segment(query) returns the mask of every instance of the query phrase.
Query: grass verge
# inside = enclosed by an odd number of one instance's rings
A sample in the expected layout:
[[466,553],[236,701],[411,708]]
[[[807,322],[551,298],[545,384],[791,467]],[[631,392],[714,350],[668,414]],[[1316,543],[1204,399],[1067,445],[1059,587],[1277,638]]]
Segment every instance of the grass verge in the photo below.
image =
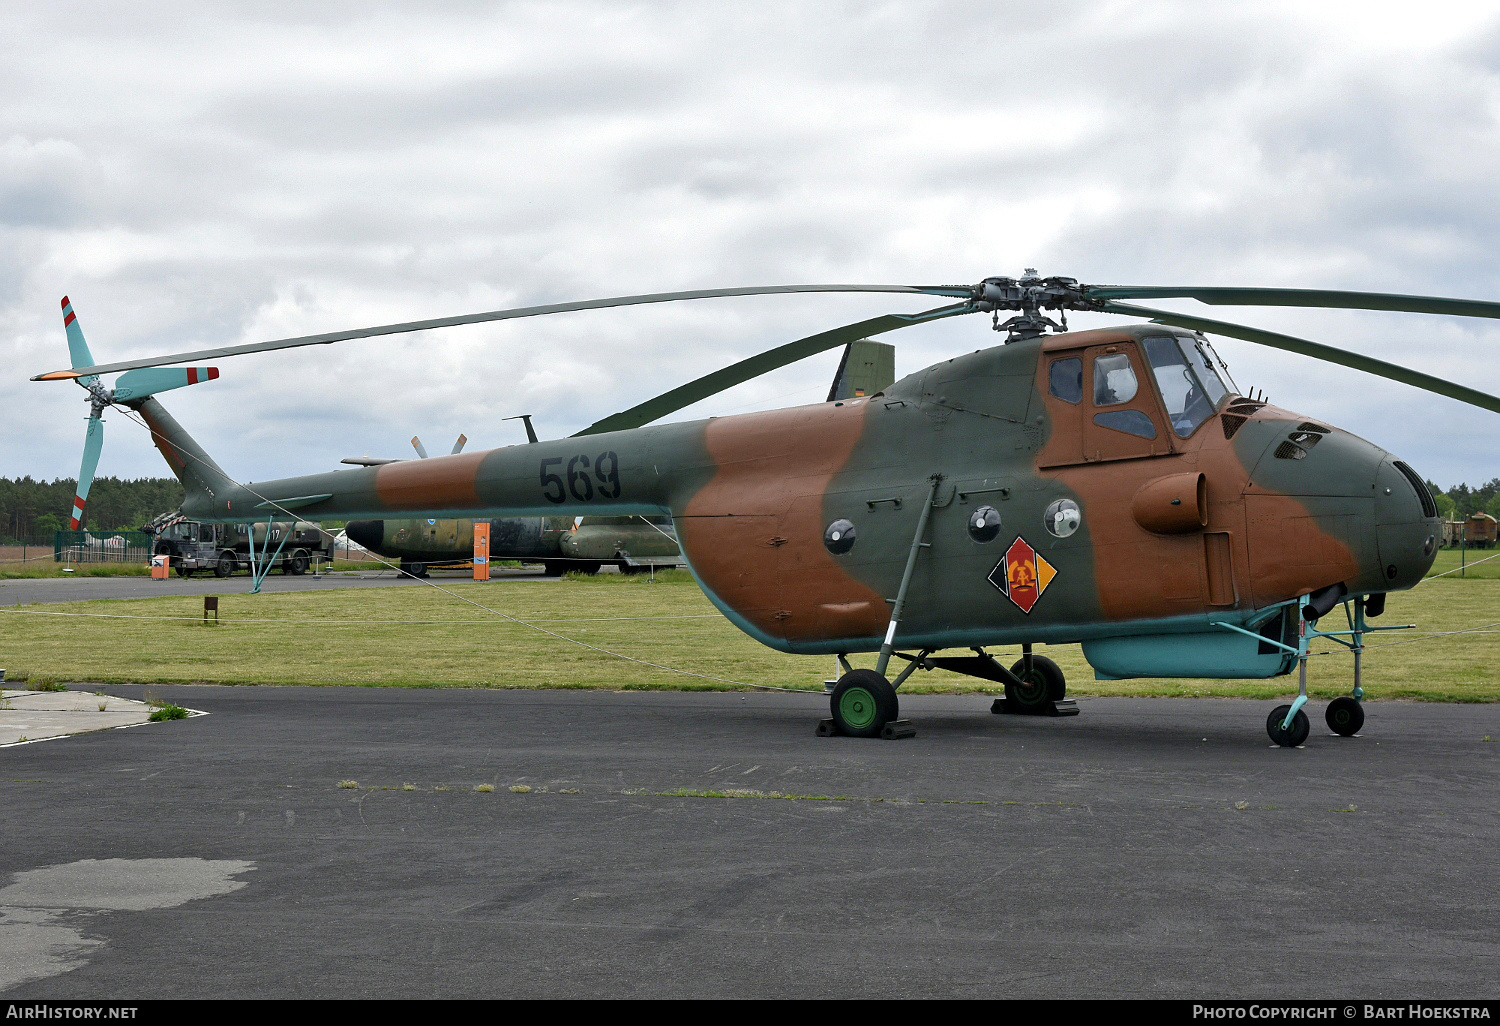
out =
[[[8,679],[32,688],[54,682],[159,684],[196,683],[442,687],[733,690],[735,681],[816,690],[836,671],[832,656],[791,656],[760,646],[717,613],[684,571],[645,576],[572,577],[550,585],[443,582],[447,591],[535,624],[540,632],[433,589],[352,589],[305,593],[220,596],[220,626],[203,624],[201,596],[5,607],[0,610],[0,665],[8,666]],[[1421,630],[1370,637],[1365,660],[1365,686],[1371,697],[1470,702],[1500,701],[1500,626],[1500,565],[1495,576],[1443,577],[1391,597],[1382,624],[1418,623]],[[1296,675],[1262,681],[1168,680],[1095,681],[1077,645],[1037,647],[1064,668],[1071,695],[1226,696],[1268,699],[1296,693]],[[1323,699],[1346,693],[1352,685],[1352,659],[1327,642],[1309,664],[1310,693]],[[1000,693],[998,686],[936,670],[916,673],[903,687],[903,693]],[[1007,665],[1019,657],[1018,648],[991,649]],[[856,665],[873,665],[873,654],[854,659]]]

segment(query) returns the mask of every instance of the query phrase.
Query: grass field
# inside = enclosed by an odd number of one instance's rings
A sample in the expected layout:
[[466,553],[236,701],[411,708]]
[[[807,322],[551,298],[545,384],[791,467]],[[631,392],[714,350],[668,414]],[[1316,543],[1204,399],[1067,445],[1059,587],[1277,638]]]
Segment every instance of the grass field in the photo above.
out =
[[[737,682],[815,689],[836,672],[833,657],[790,656],[767,649],[739,632],[713,609],[685,571],[672,571],[647,579],[609,574],[554,583],[440,581],[441,587],[221,596],[219,627],[203,625],[201,598],[191,597],[0,607],[0,662],[11,682],[98,683],[347,684],[377,686],[653,689],[733,689]],[[1500,701],[1500,559],[1476,571],[1429,580],[1413,591],[1392,594],[1382,624],[1417,623],[1420,629],[1372,636],[1365,658],[1364,684],[1371,697],[1470,702]],[[1072,695],[1228,696],[1270,698],[1296,692],[1296,674],[1267,681],[1146,680],[1095,682],[1076,645],[1037,647],[1064,667]],[[1346,693],[1352,684],[1352,659],[1341,652],[1309,660],[1310,692],[1318,698]],[[936,670],[910,677],[903,691],[998,692],[984,682]],[[992,650],[1007,664],[1020,655],[1017,648]],[[855,665],[873,665],[873,654],[854,659]],[[1331,643],[1315,647],[1314,652],[1338,649]],[[1343,618],[1337,609],[1323,625]]]

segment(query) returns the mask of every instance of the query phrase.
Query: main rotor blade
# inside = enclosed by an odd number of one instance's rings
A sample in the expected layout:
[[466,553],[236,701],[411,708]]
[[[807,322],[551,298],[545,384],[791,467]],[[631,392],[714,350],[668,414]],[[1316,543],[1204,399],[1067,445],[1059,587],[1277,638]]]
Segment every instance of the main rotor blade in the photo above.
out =
[[1104,312],[1147,317],[1156,322],[1240,339],[1296,353],[1359,370],[1453,398],[1495,412],[1500,412],[1500,398],[1408,368],[1311,341],[1241,325],[1120,303],[1106,302],[1103,307]]
[[1484,301],[1393,294],[1305,289],[1191,287],[1085,286],[1084,291],[1087,298],[1104,300],[1121,299],[1191,298],[1210,305],[1252,305],[1373,310],[1451,315],[1458,316],[1500,318],[1500,303]]
[[937,319],[975,312],[973,304],[961,303],[910,315],[894,314],[880,316],[829,330],[785,344],[704,376],[624,411],[611,415],[576,433],[574,437],[639,427],[743,382],[818,353],[847,344],[858,339]]
[[631,296],[528,307],[407,322],[212,349],[49,372],[35,376],[31,380],[54,380],[217,358],[445,327],[595,309],[711,298],[798,293],[857,292],[922,294],[966,298],[974,293],[970,286],[927,286],[828,284],[729,288]]

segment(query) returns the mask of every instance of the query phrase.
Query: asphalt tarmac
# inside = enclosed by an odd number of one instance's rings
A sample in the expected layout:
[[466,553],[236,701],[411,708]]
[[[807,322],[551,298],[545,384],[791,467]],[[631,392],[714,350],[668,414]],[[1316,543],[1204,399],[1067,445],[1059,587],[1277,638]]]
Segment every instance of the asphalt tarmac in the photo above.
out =
[[[161,581],[142,576],[16,579],[0,581],[0,605],[47,603],[189,595],[225,595],[249,593],[253,587],[251,576],[241,573],[222,580],[209,573],[191,578],[170,577]],[[263,580],[262,593],[269,593],[373,587],[425,587],[423,581],[404,576],[394,570],[340,571],[315,577],[310,574],[292,576],[273,572]],[[492,581],[555,582],[562,579],[544,576],[541,566],[517,568],[492,568]],[[473,581],[469,570],[434,570],[427,580],[436,583]]]
[[901,742],[814,737],[826,700],[800,695],[162,686],[159,697],[210,715],[0,749],[0,897],[0,994],[9,999],[232,997],[1074,997],[1424,999],[1494,998],[1500,973],[1496,886],[1500,794],[1500,707],[1372,702],[1362,737],[1332,737],[1317,708],[1303,749],[1272,748],[1263,727],[1271,703],[1234,700],[1082,699],[1077,718],[995,716],[980,697],[908,696],[901,705],[919,733]]

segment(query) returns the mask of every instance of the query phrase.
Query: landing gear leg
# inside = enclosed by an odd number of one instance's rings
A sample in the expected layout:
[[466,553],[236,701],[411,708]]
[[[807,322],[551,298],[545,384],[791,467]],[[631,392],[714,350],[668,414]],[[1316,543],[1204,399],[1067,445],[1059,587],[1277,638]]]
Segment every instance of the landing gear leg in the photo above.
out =
[[[833,690],[831,701],[832,720],[819,723],[818,734],[834,731],[852,736],[896,738],[915,736],[915,731],[907,721],[899,721],[895,687],[886,680],[885,673],[895,649],[895,639],[918,554],[930,544],[922,541],[943,475],[934,474],[920,514],[886,632],[874,670],[856,670],[845,673]],[[917,664],[913,663],[897,680],[897,684],[903,681]]]
[[1277,707],[1267,719],[1267,731],[1272,741],[1283,747],[1299,747],[1307,738],[1311,728],[1306,714],[1301,711],[1308,699],[1307,690],[1307,620],[1299,608],[1299,695],[1291,705]]
[[1364,694],[1361,684],[1363,644],[1362,639],[1365,628],[1366,599],[1361,596],[1354,600],[1353,620],[1351,624],[1354,674],[1354,685],[1351,696],[1341,696],[1330,703],[1325,713],[1325,720],[1329,728],[1336,734],[1347,737],[1355,736],[1363,727],[1365,716],[1361,703]]

